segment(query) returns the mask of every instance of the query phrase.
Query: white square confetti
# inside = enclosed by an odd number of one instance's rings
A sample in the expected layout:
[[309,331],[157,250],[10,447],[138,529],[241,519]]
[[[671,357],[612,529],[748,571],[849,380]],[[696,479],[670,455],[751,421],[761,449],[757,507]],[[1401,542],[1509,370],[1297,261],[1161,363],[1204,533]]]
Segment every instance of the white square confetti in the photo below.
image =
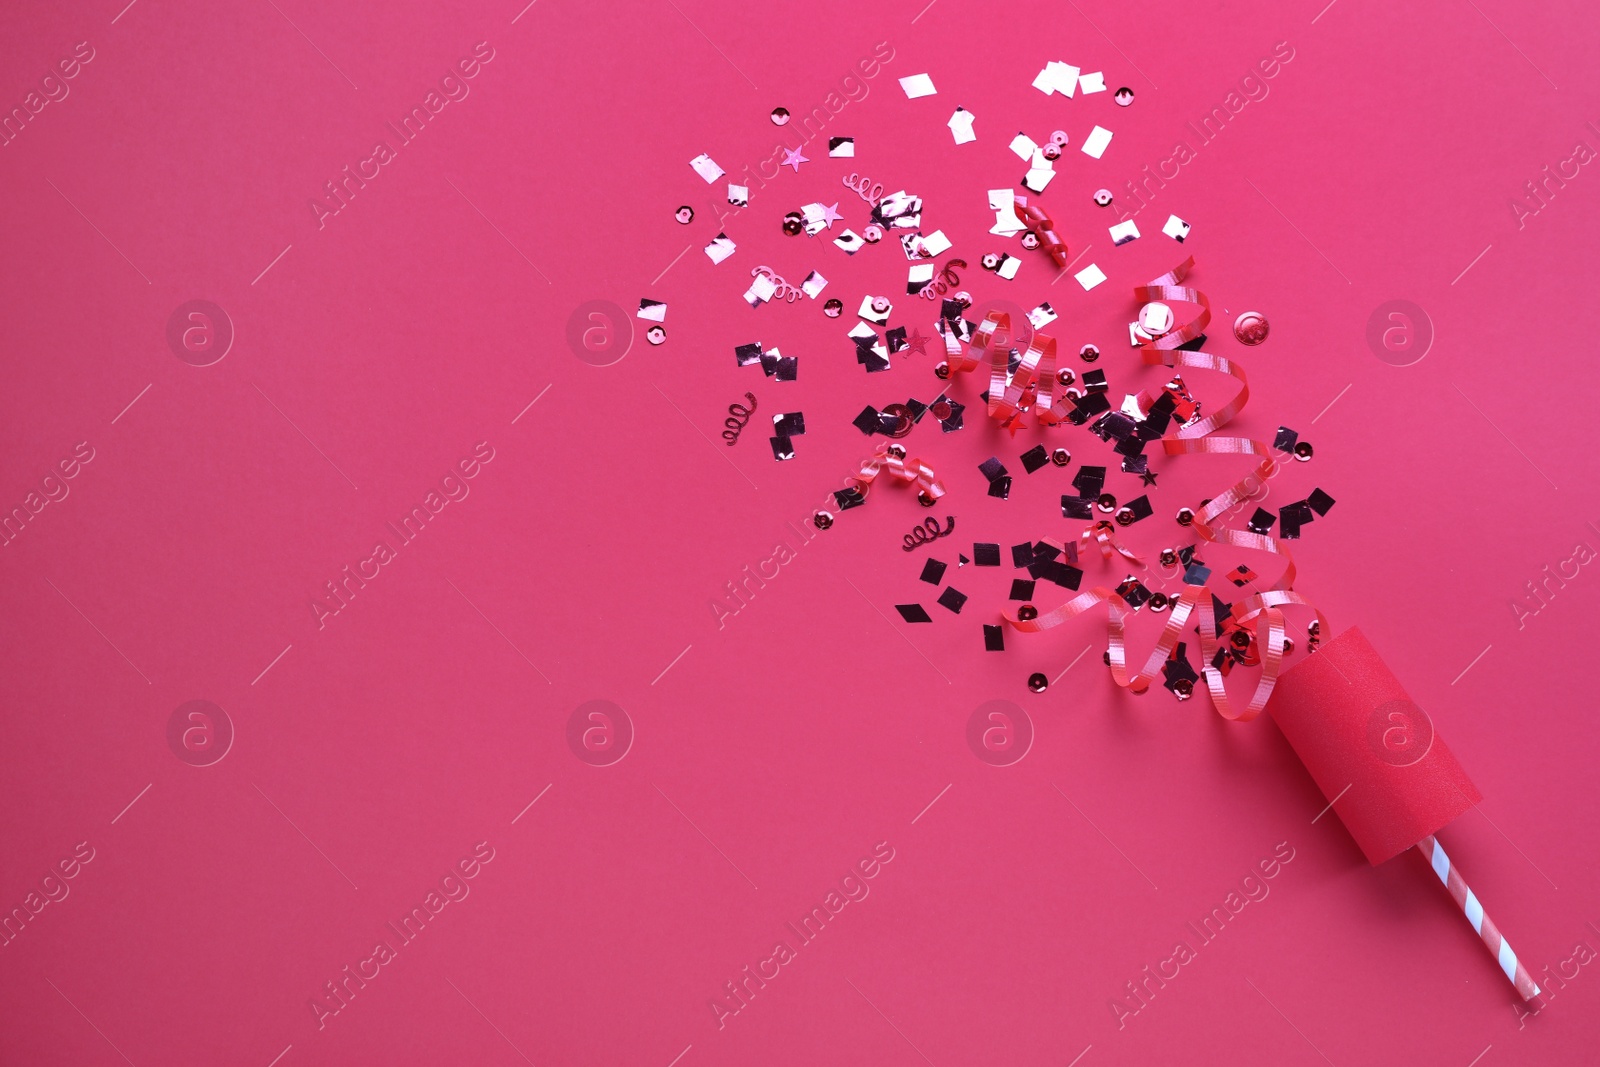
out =
[[724,233],[720,233],[704,248],[705,252],[714,264],[719,264],[733,254],[736,249],[736,244]]
[[805,233],[809,236],[813,236],[827,227],[825,206],[819,203],[811,203],[800,207]]
[[863,238],[850,229],[845,229],[839,237],[835,238],[833,243],[847,254],[852,255],[862,247],[865,242]]
[[937,90],[928,74],[924,73],[900,78],[899,82],[909,100],[936,94]]
[[937,230],[922,239],[923,250],[930,256],[940,256],[952,246],[952,242],[944,234],[942,230]]
[[1140,233],[1134,221],[1128,220],[1109,227],[1109,233],[1114,243],[1117,247],[1140,237]]
[[1001,236],[1013,236],[1026,228],[1025,224],[1020,221],[1013,210],[996,210],[996,222],[989,232]]
[[1035,330],[1041,329],[1059,317],[1048,302],[1044,302],[1028,313],[1029,322]]
[[776,291],[776,285],[767,275],[758,275],[753,278],[751,286],[743,295],[746,302],[753,308],[757,307],[771,299]]
[[657,322],[664,322],[668,306],[663,302],[641,298],[636,318]]
[[748,202],[748,187],[730,183],[728,187],[728,202],[732,205],[739,207],[747,206]]
[[1190,224],[1175,215],[1171,215],[1164,226],[1162,232],[1180,243],[1184,241],[1191,229]]
[[1078,82],[1080,91],[1086,95],[1106,91],[1103,72],[1094,72],[1086,74],[1079,75]]
[[1008,280],[1014,279],[1021,265],[1021,259],[1005,254],[997,268],[996,273],[1002,278]]
[[[858,312],[860,318],[878,325],[886,325],[893,307],[886,299],[869,296],[864,296]],[[883,311],[876,310],[873,303],[880,299],[885,306]],[[854,331],[851,336],[855,336]]]
[[974,116],[963,108],[958,107],[947,124],[951,130],[955,144],[960,145],[976,140],[976,136],[973,130]]
[[1087,137],[1081,149],[1085,153],[1096,159],[1100,159],[1113,136],[1111,131],[1096,125]]
[[835,137],[829,139],[829,156],[837,158],[849,158],[855,155],[853,138],[847,137]]
[[704,180],[708,184],[712,184],[724,175],[724,171],[706,154],[701,154],[690,161],[691,166]]
[[908,270],[907,292],[911,295],[916,295],[932,281],[936,269],[933,263],[924,263],[922,264],[913,264]]
[[1012,236],[1026,228],[1016,214],[1013,206],[1015,194],[1010,189],[988,190],[989,207],[996,212],[996,222],[989,232],[1001,236]]
[[1026,161],[1032,159],[1039,146],[1024,133],[1019,132],[1009,145],[1010,149],[1020,158]]
[[1091,264],[1074,275],[1075,279],[1085,291],[1091,290],[1106,281],[1107,277],[1096,264]]
[[810,298],[814,299],[828,284],[827,280],[813,269],[801,285],[802,291]]
[[879,201],[877,213],[880,217],[891,221],[891,225],[913,228],[919,225],[920,211],[922,204],[921,198],[907,193],[903,190],[883,196]]
[[1034,78],[1033,86],[1048,95],[1058,92],[1070,98],[1076,91],[1080,68],[1058,61],[1052,61]]
[[1036,167],[1028,169],[1023,179],[1022,184],[1031,191],[1035,193],[1042,193],[1055,176],[1055,172],[1051,166],[1042,168]]

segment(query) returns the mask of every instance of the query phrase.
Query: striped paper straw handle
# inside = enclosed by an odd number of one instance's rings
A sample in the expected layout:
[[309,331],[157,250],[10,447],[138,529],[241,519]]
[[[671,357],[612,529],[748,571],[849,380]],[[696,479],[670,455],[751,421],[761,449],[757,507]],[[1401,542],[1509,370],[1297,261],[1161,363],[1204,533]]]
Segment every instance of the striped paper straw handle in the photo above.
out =
[[[1476,895],[1466,883],[1434,836],[1430,835],[1416,845],[1416,849],[1422,854],[1472,925],[1505,974],[1525,1001],[1542,1001],[1540,989],[1493,922],[1486,914]],[[1543,1004],[1535,1003],[1535,1011]]]

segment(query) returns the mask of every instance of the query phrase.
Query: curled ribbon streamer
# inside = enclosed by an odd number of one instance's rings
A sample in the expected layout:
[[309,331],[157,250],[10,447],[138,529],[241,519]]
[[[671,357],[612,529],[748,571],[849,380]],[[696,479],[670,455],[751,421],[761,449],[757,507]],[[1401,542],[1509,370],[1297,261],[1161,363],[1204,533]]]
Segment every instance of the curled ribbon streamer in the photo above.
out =
[[1109,561],[1115,552],[1141,568],[1146,566],[1142,558],[1130,550],[1115,537],[1115,528],[1112,523],[1102,520],[1084,528],[1079,537],[1079,555],[1087,554],[1091,541],[1098,546],[1103,559]]
[[974,369],[986,359],[989,366],[987,414],[1009,427],[1025,411],[1032,411],[1041,426],[1053,426],[1065,421],[1066,414],[1054,394],[1056,384],[1056,341],[1052,338],[1034,332],[1025,352],[1021,354],[1014,370],[1010,365],[1011,348],[997,339],[1012,337],[1010,314],[995,310],[988,312],[965,349],[950,333],[946,334],[948,365],[952,375]]
[[1053,220],[1037,205],[1030,205],[1024,197],[1014,195],[1013,209],[1017,217],[1039,240],[1041,247],[1048,252],[1058,267],[1065,268],[1069,263],[1067,246],[1055,232]]
[[881,445],[875,454],[862,462],[857,474],[850,480],[864,500],[879,475],[886,472],[895,480],[901,482],[915,482],[919,490],[919,496],[924,504],[930,506],[945,495],[946,490],[931,467],[919,459],[908,458],[903,448],[897,445]]
[[[1167,273],[1132,291],[1141,304],[1153,301],[1191,303],[1199,308],[1198,314],[1187,324],[1139,347],[1144,364],[1210,370],[1233,377],[1241,384],[1237,395],[1216,411],[1161,438],[1165,454],[1236,454],[1262,457],[1261,463],[1245,477],[1209,501],[1199,511],[1191,525],[1201,540],[1267,552],[1283,557],[1286,569],[1269,588],[1289,589],[1297,572],[1292,556],[1279,540],[1265,535],[1213,525],[1213,521],[1253,493],[1252,483],[1272,477],[1277,465],[1271,447],[1260,441],[1239,437],[1215,438],[1209,435],[1236,417],[1249,398],[1248,380],[1242,368],[1225,357],[1199,351],[1180,351],[1178,347],[1199,337],[1211,320],[1210,300],[1203,292],[1180,284],[1194,264],[1192,255]],[[1141,407],[1147,407],[1153,398],[1145,391],[1138,398]]]
[[[1192,614],[1197,616],[1204,679],[1218,713],[1232,721],[1248,721],[1260,715],[1276,685],[1288,642],[1281,605],[1311,606],[1321,634],[1329,631],[1324,615],[1291,587],[1296,571],[1293,559],[1280,541],[1265,535],[1213,525],[1213,521],[1251,494],[1250,481],[1270,477],[1277,465],[1269,445],[1247,438],[1214,438],[1209,435],[1239,414],[1250,394],[1244,369],[1223,356],[1179,349],[1202,334],[1211,317],[1210,302],[1203,292],[1180,284],[1195,263],[1191,256],[1173,270],[1133,290],[1136,300],[1190,303],[1200,308],[1194,318],[1183,326],[1139,347],[1144,364],[1210,370],[1235,378],[1241,386],[1234,398],[1210,415],[1183,426],[1161,439],[1165,454],[1230,454],[1262,457],[1254,472],[1203,505],[1190,526],[1202,540],[1272,553],[1285,559],[1285,571],[1269,589],[1235,604],[1219,626],[1212,599],[1205,586],[1186,586],[1174,602],[1162,633],[1143,670],[1130,677],[1126,667],[1125,619],[1133,610],[1119,594],[1102,586],[1081,594],[1052,611],[1023,621],[1014,611],[1003,614],[1006,622],[1021,632],[1037,632],[1057,626],[1104,603],[1108,609],[1106,659],[1115,683],[1136,693],[1144,692],[1175,648]],[[1221,634],[1230,631],[1246,631],[1261,651],[1262,674],[1249,703],[1239,708],[1229,699],[1217,661]],[[1103,522],[1085,529],[1079,539],[1084,551],[1092,537],[1107,560],[1114,550],[1137,562],[1137,557],[1115,542]],[[1141,410],[1148,409],[1154,398],[1146,391],[1137,397]],[[1009,325],[1002,317],[996,328]]]
[[[1102,604],[1109,608],[1107,662],[1116,684],[1135,693],[1144,693],[1157,676],[1179,642],[1191,614],[1206,592],[1202,587],[1188,585],[1172,603],[1169,616],[1160,636],[1141,670],[1132,676],[1127,673],[1126,660],[1125,619],[1134,611],[1116,591],[1101,587],[1082,593],[1051,611],[1026,620],[1018,618],[1015,611],[1003,614],[1006,621],[1020,632],[1039,632],[1056,627]],[[1209,607],[1208,595],[1204,604]]]
[[[1250,703],[1244,708],[1235,711],[1225,691],[1221,671],[1213,664],[1219,645],[1214,609],[1209,599],[1201,606],[1199,624],[1204,677],[1218,712],[1232,721],[1248,721],[1257,717],[1266,704],[1274,688],[1280,670],[1287,638],[1278,604],[1296,604],[1312,607],[1321,633],[1327,631],[1327,623],[1320,610],[1292,590],[1277,589],[1254,595],[1234,606],[1230,613],[1229,622],[1241,628],[1255,631],[1254,636],[1265,652],[1263,657],[1262,674]],[[1258,625],[1251,625],[1258,616],[1266,622],[1268,629],[1266,640],[1261,642]]]

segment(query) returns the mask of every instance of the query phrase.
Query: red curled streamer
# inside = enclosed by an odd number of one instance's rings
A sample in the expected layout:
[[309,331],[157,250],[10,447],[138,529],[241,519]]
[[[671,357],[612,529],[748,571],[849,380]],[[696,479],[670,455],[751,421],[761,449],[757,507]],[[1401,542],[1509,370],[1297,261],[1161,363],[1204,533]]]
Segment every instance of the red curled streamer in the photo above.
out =
[[1012,337],[1010,314],[991,310],[976,329],[967,347],[947,333],[947,363],[952,376],[978,367],[986,359],[989,366],[987,413],[1008,428],[1020,428],[1019,418],[1023,412],[1031,410],[1041,426],[1055,426],[1065,421],[1066,413],[1053,393],[1058,382],[1056,375],[1056,341],[1035,332],[1013,371],[1010,367],[1011,348],[999,339]]
[[1086,554],[1091,544],[1097,545],[1104,560],[1110,561],[1114,552],[1119,554],[1140,567],[1146,566],[1142,558],[1134,553],[1115,538],[1115,526],[1110,522],[1102,520],[1084,528],[1079,537],[1079,555]]
[[1017,217],[1039,240],[1041,247],[1048,252],[1058,267],[1065,268],[1068,264],[1068,247],[1055,232],[1053,220],[1037,205],[1030,205],[1024,197],[1014,195],[1013,209]]
[[908,458],[903,446],[886,444],[880,446],[875,454],[862,462],[857,474],[849,480],[864,500],[879,475],[886,472],[898,482],[915,482],[919,490],[919,499],[927,506],[931,506],[946,494],[946,489],[931,468],[920,459]]
[[[1010,611],[1003,618],[1020,632],[1037,632],[1055,627],[1104,603],[1108,609],[1106,660],[1117,685],[1143,694],[1174,650],[1191,615],[1197,615],[1204,679],[1218,713],[1232,721],[1248,721],[1260,714],[1275,687],[1288,642],[1281,606],[1291,604],[1312,607],[1321,633],[1329,632],[1323,614],[1290,587],[1296,572],[1293,560],[1280,541],[1265,535],[1222,527],[1213,521],[1249,496],[1251,481],[1270,477],[1277,465],[1268,445],[1248,438],[1213,438],[1208,435],[1235,418],[1249,397],[1248,381],[1241,367],[1223,356],[1178,348],[1202,334],[1211,317],[1209,300],[1203,292],[1180,284],[1194,264],[1192,256],[1171,271],[1132,291],[1141,304],[1153,301],[1190,303],[1200,310],[1186,325],[1139,347],[1144,364],[1212,370],[1238,379],[1241,388],[1233,399],[1212,414],[1181,427],[1161,441],[1166,454],[1237,454],[1263,457],[1255,471],[1203,505],[1191,525],[1201,540],[1282,555],[1286,570],[1268,590],[1237,603],[1219,626],[1209,592],[1202,586],[1186,586],[1172,604],[1171,613],[1143,669],[1130,678],[1126,665],[1125,619],[1133,610],[1118,593],[1100,586],[1081,594],[1050,612],[1025,620]],[[1224,633],[1245,630],[1263,651],[1261,678],[1248,705],[1236,709],[1226,693],[1218,661]],[[1103,522],[1084,530],[1079,543],[1086,547],[1092,537],[1108,560],[1114,550],[1138,563],[1138,558],[1114,541]],[[1147,409],[1154,399],[1147,393],[1139,394],[1140,409]]]

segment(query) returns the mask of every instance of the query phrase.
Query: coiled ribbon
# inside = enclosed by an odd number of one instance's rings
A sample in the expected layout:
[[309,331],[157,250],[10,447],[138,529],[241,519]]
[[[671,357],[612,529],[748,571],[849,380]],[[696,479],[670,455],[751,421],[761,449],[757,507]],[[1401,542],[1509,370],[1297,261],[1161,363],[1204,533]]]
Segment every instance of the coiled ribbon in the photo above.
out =
[[951,258],[941,269],[938,275],[918,292],[919,296],[925,299],[938,299],[946,292],[960,283],[960,277],[955,268],[967,269],[968,264],[963,259]]
[[994,310],[988,313],[965,346],[950,331],[946,331],[947,363],[952,376],[978,367],[981,361],[987,361],[989,369],[987,413],[1008,429],[1022,429],[1021,414],[1031,410],[1040,426],[1055,426],[1066,420],[1067,412],[1056,396],[1056,340],[1035,332],[1013,370],[1010,364],[1011,348],[1006,344],[1012,335],[1010,313]]
[[1030,205],[1024,197],[1014,195],[1013,209],[1019,220],[1039,239],[1040,245],[1050,255],[1057,266],[1064,268],[1068,265],[1068,247],[1055,232],[1053,220],[1036,204]]
[[[1218,713],[1235,722],[1252,720],[1264,709],[1279,676],[1288,640],[1281,608],[1286,605],[1304,605],[1315,610],[1319,633],[1330,632],[1321,611],[1290,588],[1296,572],[1293,560],[1281,542],[1266,535],[1223,527],[1214,521],[1252,493],[1252,483],[1271,476],[1277,466],[1268,444],[1245,438],[1217,438],[1209,435],[1236,417],[1249,397],[1248,382],[1242,368],[1227,358],[1199,351],[1181,351],[1178,347],[1200,336],[1211,319],[1210,301],[1202,291],[1181,285],[1195,261],[1190,257],[1169,272],[1132,291],[1140,305],[1153,301],[1193,304],[1199,311],[1184,325],[1139,347],[1144,364],[1211,370],[1238,379],[1240,391],[1223,407],[1160,438],[1165,454],[1231,454],[1263,457],[1255,471],[1203,505],[1190,526],[1201,540],[1271,553],[1283,557],[1286,569],[1269,588],[1234,605],[1224,620],[1217,620],[1212,595],[1204,586],[1186,586],[1176,599],[1156,645],[1138,673],[1128,674],[1125,623],[1132,609],[1120,594],[1101,586],[1082,593],[1055,609],[1024,621],[1014,610],[1004,614],[1005,621],[1020,632],[1037,632],[1053,628],[1104,604],[1108,610],[1106,662],[1117,685],[1137,693],[1145,693],[1176,647],[1192,616],[1198,625],[1204,679]],[[1261,650],[1262,675],[1247,706],[1235,707],[1223,685],[1225,642],[1237,631],[1246,631]],[[1108,560],[1113,550],[1139,563],[1138,558],[1116,543],[1104,521],[1084,531],[1079,541],[1085,548],[1092,537]],[[1140,410],[1147,410],[1154,398],[1146,391],[1138,396]],[[994,389],[991,383],[991,415],[994,410]]]
[[879,446],[874,455],[862,461],[857,473],[848,480],[864,500],[880,474],[888,473],[894,481],[904,483],[916,482],[922,503],[930,507],[946,494],[946,490],[931,467],[919,459],[908,458],[902,446],[885,444]]
[[760,276],[765,277],[774,284],[775,288],[773,299],[781,299],[788,303],[795,303],[804,295],[802,290],[793,286],[771,268],[763,265],[752,268],[751,277]]

